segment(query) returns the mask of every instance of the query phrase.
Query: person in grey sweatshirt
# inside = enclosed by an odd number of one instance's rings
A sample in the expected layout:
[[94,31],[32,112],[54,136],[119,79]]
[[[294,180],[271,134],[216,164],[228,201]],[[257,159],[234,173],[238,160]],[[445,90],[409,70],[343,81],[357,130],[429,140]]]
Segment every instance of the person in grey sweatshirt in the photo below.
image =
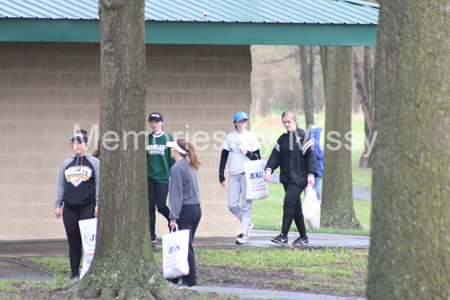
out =
[[[100,163],[98,159],[86,152],[86,148],[87,138],[86,131],[82,130],[72,137],[72,147],[74,151],[74,155],[64,161],[59,172],[55,204],[55,218],[63,217],[63,221],[68,239],[69,247],[69,257],[72,274],[71,279],[79,279],[79,269],[82,252],[82,241],[78,221],[96,217],[98,210],[98,202],[100,171]],[[64,202],[64,210],[60,212]]]
[[[192,245],[197,228],[201,218],[201,210],[200,206],[201,202],[197,180],[197,172],[201,164],[199,161],[192,143],[187,142],[183,139],[178,139],[175,141],[168,142],[167,145],[171,150],[171,155],[176,161],[170,171],[169,187],[170,227],[174,230],[178,224],[178,229],[190,229],[190,234],[188,260],[190,271],[188,275],[181,277],[182,283],[181,287],[185,286],[192,287],[197,285],[196,278],[195,253]],[[181,278],[168,279],[173,283],[177,284]]]

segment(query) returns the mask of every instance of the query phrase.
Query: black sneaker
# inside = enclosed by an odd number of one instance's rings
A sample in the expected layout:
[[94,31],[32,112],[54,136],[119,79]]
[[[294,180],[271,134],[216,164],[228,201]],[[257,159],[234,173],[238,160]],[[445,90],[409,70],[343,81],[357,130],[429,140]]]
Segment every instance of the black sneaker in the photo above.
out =
[[156,243],[157,241],[156,235],[152,235],[151,237],[151,241],[152,243]]
[[75,273],[71,275],[70,278],[72,280],[78,280],[79,278],[79,274]]
[[287,245],[288,241],[287,237],[282,234],[284,233],[280,233],[279,235],[274,238],[271,239],[272,242],[283,245]]
[[309,244],[308,238],[306,237],[298,237],[292,244],[292,246],[305,246]]
[[246,235],[243,233],[241,233],[241,234],[237,236],[236,240],[236,244],[242,244],[246,243],[247,239]]

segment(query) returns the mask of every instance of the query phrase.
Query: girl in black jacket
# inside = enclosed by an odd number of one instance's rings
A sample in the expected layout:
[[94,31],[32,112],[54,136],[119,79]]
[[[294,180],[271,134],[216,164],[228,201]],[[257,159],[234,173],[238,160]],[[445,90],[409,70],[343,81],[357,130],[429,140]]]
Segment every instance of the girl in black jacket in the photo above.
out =
[[[98,212],[98,202],[100,171],[100,163],[98,159],[86,152],[86,144],[88,140],[86,131],[82,130],[71,138],[74,155],[64,161],[59,173],[58,180],[55,204],[55,218],[60,218],[62,216],[68,239],[69,247],[69,257],[72,274],[70,279],[79,279],[79,269],[82,253],[82,239],[78,221],[96,217]],[[63,203],[65,208],[62,209]]]
[[298,127],[296,116],[293,111],[285,111],[282,115],[282,122],[287,131],[281,135],[277,142],[267,163],[265,173],[264,180],[268,182],[273,172],[276,168],[280,167],[280,181],[283,185],[286,194],[285,195],[283,209],[282,232],[270,241],[284,245],[288,244],[287,236],[293,220],[294,220],[301,236],[292,243],[293,246],[307,245],[308,241],[301,205],[300,195],[305,188],[307,184],[314,186],[315,176],[318,176],[317,160],[314,151],[314,144],[310,137],[306,136],[306,132]]

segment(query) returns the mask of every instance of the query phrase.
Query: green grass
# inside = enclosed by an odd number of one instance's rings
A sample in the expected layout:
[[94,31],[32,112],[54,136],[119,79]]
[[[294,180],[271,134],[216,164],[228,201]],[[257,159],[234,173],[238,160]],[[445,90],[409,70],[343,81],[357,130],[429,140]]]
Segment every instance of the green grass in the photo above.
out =
[[[0,279],[0,300],[12,300],[35,299],[53,299],[55,294],[60,291],[66,285],[74,282],[66,278],[64,281],[57,283],[57,281],[42,281],[24,280],[4,279]],[[202,293],[194,291],[184,291],[183,293],[178,295],[176,299],[183,300],[208,300],[212,299],[219,300],[238,300],[242,298],[237,295],[226,295],[214,293]],[[70,295],[66,298],[57,298],[60,299],[70,299],[74,300],[81,299],[95,299],[93,298],[81,298],[74,295]],[[69,263],[67,257],[67,265]]]
[[[200,276],[197,281],[201,285],[229,285],[247,279],[248,274],[252,274],[250,278],[256,282],[263,282],[266,289],[277,289],[360,297],[364,295],[367,270],[368,250],[344,249],[331,248],[318,250],[304,251],[296,249],[284,248],[237,248],[232,250],[212,249],[196,249],[196,264],[200,274],[206,271],[213,271],[214,276]],[[50,282],[35,282],[23,280],[0,280],[0,295],[8,295],[0,299],[46,299],[45,295],[50,295],[56,292],[57,287],[68,282],[67,279],[57,284]],[[64,269],[61,265],[70,266],[68,257],[48,258],[42,257],[31,259],[24,259],[24,261],[33,263],[55,273]],[[202,293],[192,294],[191,299],[210,299],[211,295],[206,295]],[[162,265],[162,250],[154,253],[155,261],[158,265]],[[238,295],[231,298],[215,295],[213,299],[239,299]],[[226,268],[229,272],[220,275],[220,268]],[[57,264],[51,263],[52,259],[58,260]],[[37,293],[41,297],[36,297]]]
[[358,220],[362,226],[364,230],[362,231],[360,235],[369,235],[370,231],[371,206],[372,205],[371,201],[355,200],[356,199],[353,200],[354,206],[355,214]]
[[[255,228],[260,229],[274,230],[281,231],[281,225],[283,208],[284,190],[281,184],[269,183],[269,197],[266,199],[254,201],[252,209],[252,221],[255,225]],[[348,230],[326,229],[321,229],[312,231],[307,227],[308,232],[339,234],[362,235],[368,236],[370,232],[370,223],[371,201],[353,200],[356,217],[360,222],[364,229],[365,230]],[[297,230],[295,224],[292,224],[291,230]],[[303,200],[304,193],[302,197]]]
[[359,167],[359,163],[361,156],[363,152],[363,149],[352,150],[352,172],[353,186],[355,186],[370,189],[372,188],[372,169],[370,168],[366,169],[362,168]]
[[[345,275],[353,275],[352,271],[357,268],[365,272],[367,261],[367,251],[363,250],[345,249],[337,249],[331,248],[323,250],[305,251],[294,251],[290,248],[237,248],[232,250],[210,249],[196,249],[196,260],[199,264],[207,266],[218,266],[237,267],[245,269],[266,270],[276,270],[282,268],[299,272],[311,273],[315,272],[325,274],[329,274],[337,270],[344,272],[351,271]],[[157,256],[163,256],[159,252]],[[342,265],[342,269],[339,265]]]
[[[274,287],[287,290],[292,290],[339,295],[350,295],[363,296],[365,289],[365,283],[367,271],[368,250],[342,249],[327,249],[307,251],[295,250],[291,248],[238,248],[233,250],[220,250],[202,249],[196,250],[196,261],[200,268],[210,267],[214,269],[218,267],[234,268],[238,273],[227,278],[231,281],[242,279],[246,274],[244,270],[251,270],[253,274],[259,274],[260,270],[268,274],[273,273],[277,276],[263,276],[266,284],[272,289]],[[216,281],[212,278],[204,278],[205,284]],[[156,253],[155,257],[159,261],[162,253]]]
[[67,257],[63,256],[58,256],[54,257],[41,257],[29,258],[27,259],[27,263],[32,265],[38,268],[47,270],[51,270],[52,273],[58,275],[70,275],[71,271],[70,272],[70,267],[67,263]]
[[[0,300],[21,299],[48,299],[57,292],[60,287],[61,286],[70,282],[70,281],[67,277],[63,280],[58,279],[51,281],[38,281],[18,279],[0,279]],[[73,299],[80,299],[75,297],[70,298]],[[68,257],[67,259],[67,265],[69,264]]]

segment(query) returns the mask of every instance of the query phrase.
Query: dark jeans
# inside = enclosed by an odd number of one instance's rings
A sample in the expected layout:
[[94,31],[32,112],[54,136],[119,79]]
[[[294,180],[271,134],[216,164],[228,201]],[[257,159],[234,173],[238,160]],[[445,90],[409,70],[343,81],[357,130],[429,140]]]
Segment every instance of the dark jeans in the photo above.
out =
[[71,207],[64,204],[62,216],[68,240],[69,246],[69,255],[71,270],[73,274],[78,274],[82,253],[82,242],[80,230],[78,221],[86,219],[94,218],[95,203],[86,206],[80,207]]
[[286,194],[285,195],[283,209],[283,219],[282,232],[286,237],[288,233],[293,220],[294,220],[299,232],[301,237],[306,237],[306,231],[302,209],[300,196],[303,191],[305,187],[294,184],[283,184],[284,189]]
[[149,205],[150,225],[150,232],[152,237],[156,236],[155,233],[155,225],[156,221],[155,210],[155,204],[159,213],[163,215],[167,220],[169,225],[170,221],[169,217],[170,211],[169,207],[166,205],[166,201],[168,193],[168,184],[156,182],[150,178],[148,178],[148,201]]
[[[194,249],[192,245],[198,225],[200,221],[202,213],[201,208],[199,204],[195,205],[183,205],[179,218],[177,221],[178,227],[179,230],[184,229],[189,229],[190,231],[189,251],[188,256],[188,262],[190,270],[189,274],[181,277],[183,285],[189,286],[193,286],[197,285],[196,278],[196,273],[195,256]],[[174,283],[178,283],[180,278],[175,278],[169,280]]]

